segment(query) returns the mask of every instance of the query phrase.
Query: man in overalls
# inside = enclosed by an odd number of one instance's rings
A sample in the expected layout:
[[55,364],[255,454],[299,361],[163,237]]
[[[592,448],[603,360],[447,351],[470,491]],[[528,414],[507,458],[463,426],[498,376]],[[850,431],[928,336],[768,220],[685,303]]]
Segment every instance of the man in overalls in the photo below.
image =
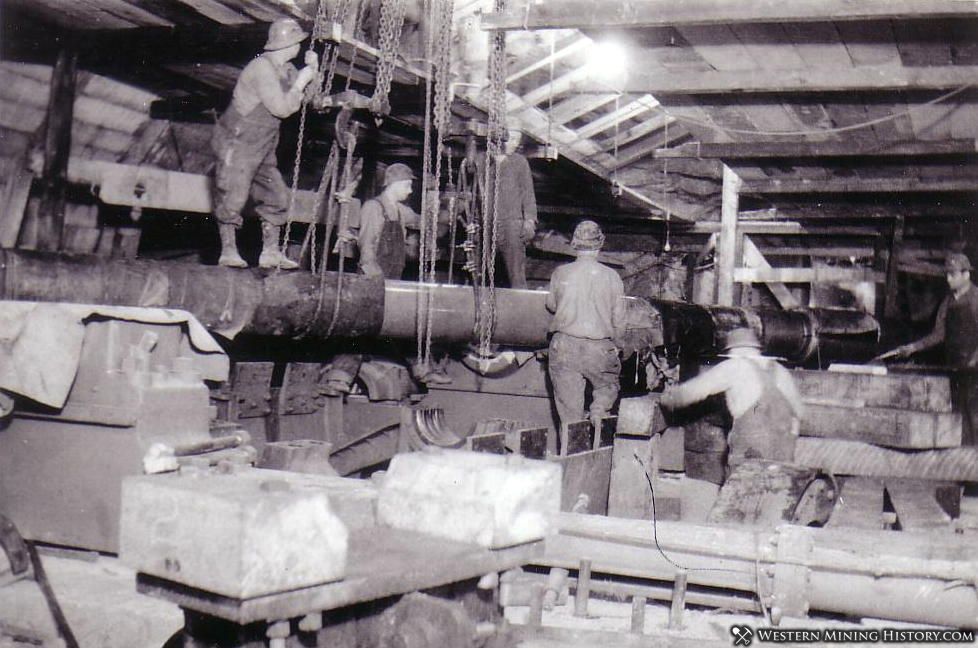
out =
[[943,344],[946,365],[955,371],[956,399],[964,420],[962,445],[978,445],[978,288],[972,283],[970,274],[972,267],[969,257],[961,252],[949,251],[945,259],[945,274],[950,292],[939,307],[933,330],[925,337],[887,352],[878,358],[883,359],[892,357],[903,358]]
[[528,287],[526,277],[526,246],[535,236],[538,215],[532,174],[526,157],[519,152],[523,132],[515,129],[509,129],[503,155],[498,156],[491,167],[486,191],[491,197],[495,187],[495,173],[499,176],[496,235],[499,253],[506,271],[510,288],[524,289]]
[[746,460],[759,459],[788,463],[793,462],[803,409],[800,395],[790,372],[774,360],[760,355],[761,344],[752,329],[738,328],[728,332],[724,351],[727,359],[697,376],[663,393],[659,405],[668,410],[680,409],[703,400],[712,395],[722,393],[733,422],[728,438],[727,475]]
[[[360,254],[360,272],[366,275],[396,280],[401,279],[406,264],[406,227],[418,228],[420,224],[420,215],[404,202],[412,195],[414,175],[410,167],[402,163],[394,163],[387,167],[384,176],[384,188],[380,195],[364,202],[360,209],[358,243]],[[349,392],[362,363],[362,354],[343,354],[335,357],[325,376],[323,392],[330,396]],[[442,365],[430,366],[415,363],[411,368],[413,375],[424,384],[446,384],[451,382]]]
[[406,226],[418,228],[421,216],[403,202],[412,194],[414,175],[410,167],[401,163],[394,163],[387,167],[384,177],[384,189],[380,195],[365,202],[361,208],[358,244],[360,252],[360,268],[362,273],[371,276],[382,276],[386,279],[400,279],[406,266]]
[[280,19],[271,24],[263,53],[248,64],[238,78],[229,107],[216,124],[212,144],[217,160],[215,174],[215,211],[221,242],[220,265],[237,268],[248,267],[237,250],[236,231],[242,224],[241,213],[250,195],[262,220],[263,245],[258,266],[265,268],[295,269],[299,266],[283,254],[279,242],[281,230],[287,219],[289,191],[277,166],[276,152],[281,121],[298,111],[302,104],[306,87],[317,74],[318,60],[314,51],[307,52],[303,69],[298,72],[291,62],[299,53],[301,43],[308,35],[294,19]]

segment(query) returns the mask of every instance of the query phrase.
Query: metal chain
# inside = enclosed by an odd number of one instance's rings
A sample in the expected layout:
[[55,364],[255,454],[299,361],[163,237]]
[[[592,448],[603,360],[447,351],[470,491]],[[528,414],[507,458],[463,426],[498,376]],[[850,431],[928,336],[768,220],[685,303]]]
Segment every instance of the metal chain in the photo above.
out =
[[[436,139],[434,173],[434,186],[430,196],[428,228],[429,244],[428,248],[429,260],[427,282],[433,285],[436,281],[437,239],[438,219],[441,204],[439,188],[442,170],[442,161],[444,150],[444,135],[449,129],[451,101],[450,72],[454,0],[438,0],[435,4],[435,14],[437,33],[432,47],[435,67],[434,74],[434,108],[433,121]],[[425,362],[430,362],[434,311],[434,300],[429,297],[427,304],[425,345],[423,350]]]
[[[424,366],[425,360],[425,343],[429,326],[427,315],[431,296],[429,287],[426,283],[426,274],[428,250],[428,226],[430,206],[429,187],[432,163],[431,157],[432,113],[434,75],[429,65],[428,74],[425,79],[425,99],[422,171],[421,212],[419,237],[418,284],[416,307],[416,360],[419,365]],[[432,26],[428,33],[425,55],[430,63],[433,53],[433,30],[434,0],[431,0],[429,7],[428,24]]]
[[397,57],[398,44],[403,26],[405,9],[403,0],[382,0],[381,7],[379,42],[379,55],[375,80],[375,90],[370,102],[371,111],[376,115],[381,115],[389,111],[388,97],[390,89]]
[[[308,109],[308,104],[305,96],[301,105],[299,127],[288,206],[284,236],[282,244],[288,249],[288,243],[291,237],[291,229],[294,218],[294,211],[298,187]],[[320,0],[318,4],[312,32],[314,41],[317,34],[322,35],[323,22],[326,18],[325,2]],[[308,93],[309,98],[315,94],[315,88]]]
[[[499,179],[498,159],[504,152],[504,141],[506,130],[506,90],[505,31],[495,31],[491,36],[489,64],[490,106],[488,125],[486,176],[486,194],[491,196],[491,209],[484,212],[483,248],[484,252],[483,261],[487,293],[485,302],[480,305],[480,354],[487,358],[490,354],[496,316],[495,281],[495,264],[497,255]],[[495,0],[495,12],[505,12],[506,0]],[[485,238],[489,239],[487,246]]]

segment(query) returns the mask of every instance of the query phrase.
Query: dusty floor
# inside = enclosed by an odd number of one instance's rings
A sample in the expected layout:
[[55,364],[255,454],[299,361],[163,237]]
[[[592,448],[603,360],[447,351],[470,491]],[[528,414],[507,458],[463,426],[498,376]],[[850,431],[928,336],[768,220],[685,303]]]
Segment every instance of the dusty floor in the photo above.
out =
[[[136,593],[134,572],[120,563],[117,558],[85,553],[69,556],[42,555],[42,561],[58,600],[79,643],[82,648],[159,648],[184,623],[182,614],[177,606]],[[0,588],[0,623],[27,630],[43,637],[57,637],[54,625],[38,586],[32,581],[24,580]],[[5,641],[0,632],[0,648],[23,647],[30,644]],[[1,573],[6,566],[5,562],[0,568]]]

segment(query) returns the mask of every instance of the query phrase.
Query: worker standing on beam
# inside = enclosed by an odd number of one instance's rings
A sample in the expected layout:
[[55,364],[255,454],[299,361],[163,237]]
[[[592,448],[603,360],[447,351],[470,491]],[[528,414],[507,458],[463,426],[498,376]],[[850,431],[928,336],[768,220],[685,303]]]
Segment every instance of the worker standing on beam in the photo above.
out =
[[265,268],[295,269],[299,265],[282,254],[280,247],[280,232],[288,217],[289,191],[277,166],[276,152],[281,121],[299,110],[303,102],[305,89],[318,72],[318,58],[311,49],[305,55],[305,67],[299,72],[291,62],[297,55],[308,34],[294,19],[280,19],[271,24],[263,53],[245,66],[235,85],[230,106],[216,124],[212,144],[217,157],[215,176],[215,210],[221,242],[220,265],[237,268],[248,267],[236,248],[236,231],[242,224],[241,214],[250,194],[262,222],[263,245],[258,266]]
[[489,180],[486,190],[490,196],[494,190],[494,173],[498,173],[498,199],[496,211],[497,242],[511,288],[526,289],[526,246],[535,236],[537,221],[537,208],[532,175],[526,157],[518,152],[522,139],[522,131],[509,129],[503,155],[498,156],[491,168]]
[[945,273],[950,292],[939,306],[933,330],[926,336],[914,342],[900,346],[880,356],[879,359],[908,357],[918,352],[944,344],[946,364],[957,371],[957,392],[964,421],[962,445],[978,445],[978,290],[971,280],[971,261],[964,253],[951,251],[945,257]]
[[664,392],[658,404],[666,410],[680,409],[704,400],[711,395],[723,393],[727,408],[733,420],[728,437],[727,476],[739,465],[750,459],[759,459],[789,463],[793,462],[803,408],[801,398],[790,372],[773,359],[760,355],[761,343],[750,328],[735,328],[727,334],[724,350],[727,359],[686,382]]
[[600,434],[600,421],[611,411],[619,392],[620,359],[615,340],[622,338],[625,322],[624,285],[616,271],[596,260],[605,236],[594,221],[583,221],[575,229],[571,245],[577,252],[577,259],[556,269],[551,277],[546,306],[554,315],[550,328],[552,335],[549,347],[548,372],[551,380],[561,435],[561,453],[567,453],[567,425],[584,418],[585,386],[590,383],[592,390],[592,400],[589,410],[589,417],[594,426],[596,435]]

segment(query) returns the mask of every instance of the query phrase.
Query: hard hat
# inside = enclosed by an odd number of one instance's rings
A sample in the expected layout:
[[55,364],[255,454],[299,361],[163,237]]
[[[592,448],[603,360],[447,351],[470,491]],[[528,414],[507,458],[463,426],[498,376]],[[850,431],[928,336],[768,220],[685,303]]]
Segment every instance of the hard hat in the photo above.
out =
[[744,327],[736,328],[728,332],[725,339],[724,351],[729,351],[736,348],[750,348],[761,349],[762,346],[757,336],[752,329]]
[[413,180],[415,177],[412,170],[408,165],[401,163],[394,163],[387,167],[384,177],[384,188],[396,182],[406,180]]
[[972,269],[970,260],[964,253],[958,252],[948,252],[945,259],[945,270],[950,271],[969,271]]
[[291,18],[284,18],[275,21],[270,25],[267,41],[263,50],[271,51],[284,49],[299,43],[310,35],[301,27],[297,21]]
[[603,246],[605,238],[598,224],[593,221],[585,220],[578,224],[574,232],[571,244],[574,249],[581,251],[594,251],[599,249]]

